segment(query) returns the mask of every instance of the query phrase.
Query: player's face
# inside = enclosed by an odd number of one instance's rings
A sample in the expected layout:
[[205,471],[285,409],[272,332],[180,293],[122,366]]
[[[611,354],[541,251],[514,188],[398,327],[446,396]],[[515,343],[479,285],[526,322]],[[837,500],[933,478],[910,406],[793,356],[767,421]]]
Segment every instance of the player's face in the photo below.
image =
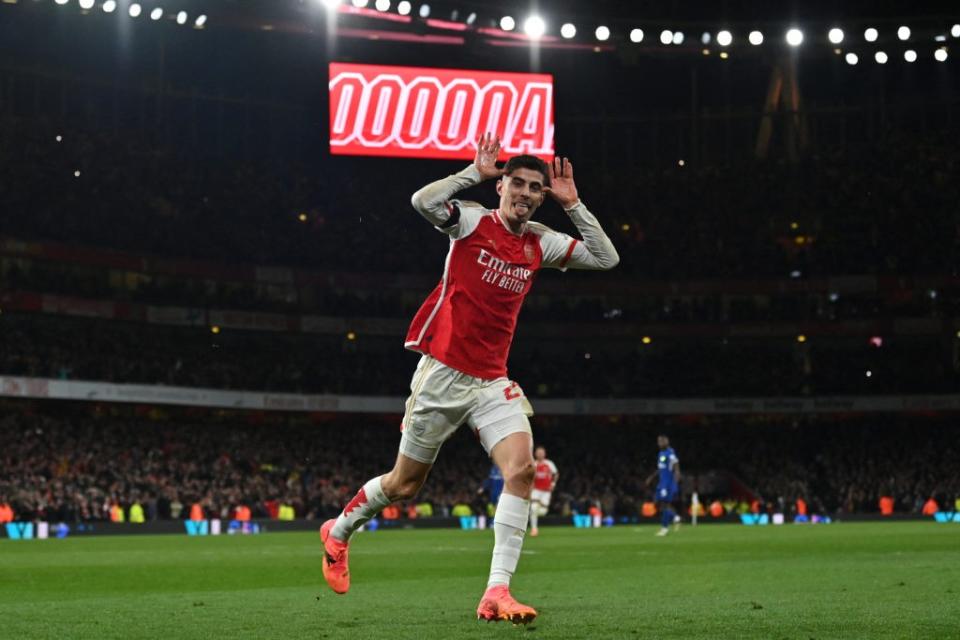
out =
[[536,460],[541,461],[546,458],[545,457],[545,449],[542,447],[538,447],[535,451],[535,456]]
[[659,436],[657,440],[658,447],[661,449],[666,449],[669,445],[669,441],[666,437],[662,436]]
[[508,223],[519,225],[529,221],[537,208],[542,204],[545,194],[544,188],[545,178],[539,171],[525,168],[517,168],[509,175],[503,176],[497,183],[497,191],[500,196],[500,212]]

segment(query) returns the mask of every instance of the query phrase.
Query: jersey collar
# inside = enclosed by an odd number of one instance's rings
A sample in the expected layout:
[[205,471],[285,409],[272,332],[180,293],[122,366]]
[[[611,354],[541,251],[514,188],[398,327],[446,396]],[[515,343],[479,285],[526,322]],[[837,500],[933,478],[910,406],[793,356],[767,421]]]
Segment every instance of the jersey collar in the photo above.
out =
[[508,232],[513,235],[518,237],[522,237],[526,230],[526,223],[523,224],[522,232],[518,233],[513,231],[506,223],[502,217],[501,209],[497,209],[493,212],[498,221],[504,228]]

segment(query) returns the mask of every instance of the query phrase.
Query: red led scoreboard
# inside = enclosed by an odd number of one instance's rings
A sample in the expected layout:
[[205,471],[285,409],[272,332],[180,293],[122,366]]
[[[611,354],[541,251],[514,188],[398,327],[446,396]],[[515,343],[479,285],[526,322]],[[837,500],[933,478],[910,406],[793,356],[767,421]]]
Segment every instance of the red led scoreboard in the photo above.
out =
[[501,159],[523,153],[536,155],[548,160],[554,156],[553,80],[551,75],[522,73],[331,63],[329,85],[330,115],[330,148],[331,154],[450,159],[473,159],[477,138],[486,131],[498,133],[502,140]]

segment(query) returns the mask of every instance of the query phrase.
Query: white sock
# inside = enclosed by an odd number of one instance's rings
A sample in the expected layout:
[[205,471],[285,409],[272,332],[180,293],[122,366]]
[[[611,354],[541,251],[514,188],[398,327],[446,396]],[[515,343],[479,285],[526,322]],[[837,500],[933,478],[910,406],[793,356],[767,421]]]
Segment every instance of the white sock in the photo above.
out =
[[518,564],[530,510],[530,501],[504,492],[500,497],[495,514],[494,523],[495,543],[493,551],[488,587],[496,585],[509,585]]
[[390,501],[384,493],[381,486],[381,477],[376,477],[366,483],[346,506],[338,518],[331,531],[331,535],[335,538],[344,541],[348,541],[353,533],[372,518],[384,508],[389,505]]
[[538,529],[539,506],[541,506],[536,502],[531,501],[529,515],[530,513],[530,529]]

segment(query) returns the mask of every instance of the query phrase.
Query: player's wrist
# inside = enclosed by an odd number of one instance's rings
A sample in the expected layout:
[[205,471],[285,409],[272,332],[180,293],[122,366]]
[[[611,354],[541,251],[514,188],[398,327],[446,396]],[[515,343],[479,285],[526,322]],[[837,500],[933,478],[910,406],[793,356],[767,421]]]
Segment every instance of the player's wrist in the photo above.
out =
[[568,213],[577,208],[583,203],[578,196],[575,200],[560,203],[564,210]]

